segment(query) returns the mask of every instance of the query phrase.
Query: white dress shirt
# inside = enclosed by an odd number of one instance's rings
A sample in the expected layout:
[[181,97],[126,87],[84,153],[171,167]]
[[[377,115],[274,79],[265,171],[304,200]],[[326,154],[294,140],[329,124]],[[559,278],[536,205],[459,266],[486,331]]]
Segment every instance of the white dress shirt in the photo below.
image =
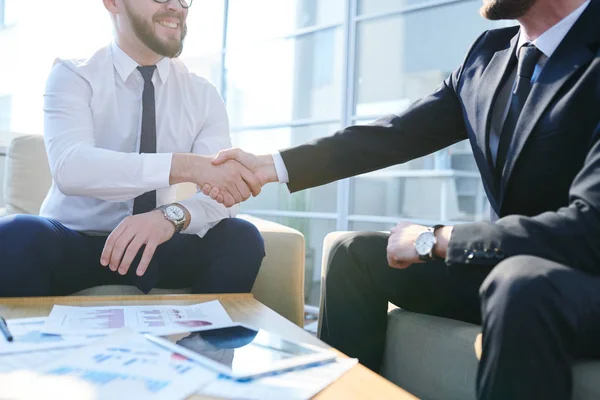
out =
[[[157,154],[138,154],[141,129],[143,78],[137,68],[138,64],[114,42],[99,50],[88,60],[56,60],[48,79],[44,99],[44,135],[53,181],[49,192],[41,208],[40,216],[55,219],[70,229],[93,233],[110,232],[126,217],[132,215],[134,197],[156,189],[158,206],[176,201],[176,188],[169,184],[172,153],[192,153],[210,155],[231,147],[228,118],[223,101],[213,85],[192,73],[177,59],[163,58],[158,64],[152,80],[155,87]],[[189,210],[192,220],[184,233],[203,235],[221,220],[235,215],[237,208],[226,208],[199,192],[194,197],[178,202]]]
[[[540,58],[537,64],[532,77],[533,83],[537,79],[543,66],[559,45],[566,35],[589,4],[591,0],[587,0],[586,2],[545,32],[532,42],[543,54]],[[502,116],[501,121],[504,121],[509,109],[508,99],[512,85],[508,83],[500,92],[496,101],[498,108],[495,107],[493,114],[495,119]],[[279,182],[288,184],[289,180],[288,172],[280,153],[276,153],[272,155]],[[493,127],[501,127],[502,123],[496,124],[493,121],[489,139],[492,158],[495,162],[499,141],[499,137],[500,133]],[[521,34],[518,39],[517,52],[517,57],[519,51],[522,46],[530,42],[528,38]],[[513,83],[516,75],[516,69],[507,81]],[[504,109],[500,108],[501,104]]]

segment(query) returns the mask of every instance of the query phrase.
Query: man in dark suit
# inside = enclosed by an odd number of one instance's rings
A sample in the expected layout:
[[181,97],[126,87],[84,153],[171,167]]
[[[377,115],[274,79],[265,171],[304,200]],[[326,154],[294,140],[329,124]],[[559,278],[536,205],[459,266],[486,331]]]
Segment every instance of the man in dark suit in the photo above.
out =
[[[483,353],[477,377],[478,399],[569,399],[572,386],[571,361],[577,357],[600,356],[600,165],[600,0],[484,0],[482,15],[491,19],[517,19],[519,26],[484,32],[472,45],[462,65],[431,95],[422,99],[400,114],[383,118],[368,126],[351,126],[329,137],[272,155],[256,156],[235,149],[223,152],[215,163],[234,157],[255,172],[263,183],[274,181],[287,182],[292,192],[412,160],[468,138],[494,215],[491,221],[429,228],[402,221],[389,235],[378,233],[350,233],[338,241],[330,259],[325,285],[324,316],[320,338],[377,371],[381,363],[386,327],[387,301],[407,310],[483,324]],[[204,192],[219,200],[219,188],[204,187]]]

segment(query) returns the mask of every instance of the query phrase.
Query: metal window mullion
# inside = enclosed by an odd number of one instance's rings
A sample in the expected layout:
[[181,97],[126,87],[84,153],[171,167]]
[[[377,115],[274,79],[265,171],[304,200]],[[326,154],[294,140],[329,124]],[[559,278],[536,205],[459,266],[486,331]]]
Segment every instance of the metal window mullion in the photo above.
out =
[[221,65],[220,88],[221,95],[225,104],[227,104],[226,91],[226,85],[225,66],[226,56],[227,38],[228,22],[229,4],[229,0],[224,0],[223,26],[222,39],[222,48],[220,60]]
[[[357,0],[347,0],[343,26],[345,40],[344,41],[344,52],[343,57],[344,63],[344,68],[342,78],[342,108],[341,123],[342,127],[350,125],[352,122],[355,92],[355,66],[356,44],[356,25],[355,18],[357,10]],[[338,182],[337,201],[337,206],[338,216],[336,229],[339,231],[345,231],[349,229],[349,222],[348,217],[350,210],[351,183],[350,179],[344,179]]]

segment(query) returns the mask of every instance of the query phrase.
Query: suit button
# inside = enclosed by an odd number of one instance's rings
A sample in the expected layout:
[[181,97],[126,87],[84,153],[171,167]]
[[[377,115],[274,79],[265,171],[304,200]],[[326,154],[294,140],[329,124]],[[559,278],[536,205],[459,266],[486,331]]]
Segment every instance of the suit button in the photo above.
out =
[[473,252],[469,252],[466,258],[465,263],[468,264],[474,259],[475,255]]
[[484,256],[489,259],[494,258],[495,255],[493,251],[489,249],[484,249]]
[[501,259],[505,258],[505,254],[503,250],[497,248],[495,249],[494,250],[495,256],[497,259]]

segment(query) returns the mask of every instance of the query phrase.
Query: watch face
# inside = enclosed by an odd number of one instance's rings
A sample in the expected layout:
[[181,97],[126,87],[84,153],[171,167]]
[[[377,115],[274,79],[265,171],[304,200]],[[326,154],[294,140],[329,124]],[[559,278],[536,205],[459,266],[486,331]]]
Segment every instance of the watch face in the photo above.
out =
[[435,237],[433,232],[428,231],[419,235],[415,241],[415,249],[419,255],[428,255],[431,251],[435,243]]
[[184,213],[182,209],[176,206],[168,206],[165,211],[168,217],[173,220],[180,220],[184,218]]

